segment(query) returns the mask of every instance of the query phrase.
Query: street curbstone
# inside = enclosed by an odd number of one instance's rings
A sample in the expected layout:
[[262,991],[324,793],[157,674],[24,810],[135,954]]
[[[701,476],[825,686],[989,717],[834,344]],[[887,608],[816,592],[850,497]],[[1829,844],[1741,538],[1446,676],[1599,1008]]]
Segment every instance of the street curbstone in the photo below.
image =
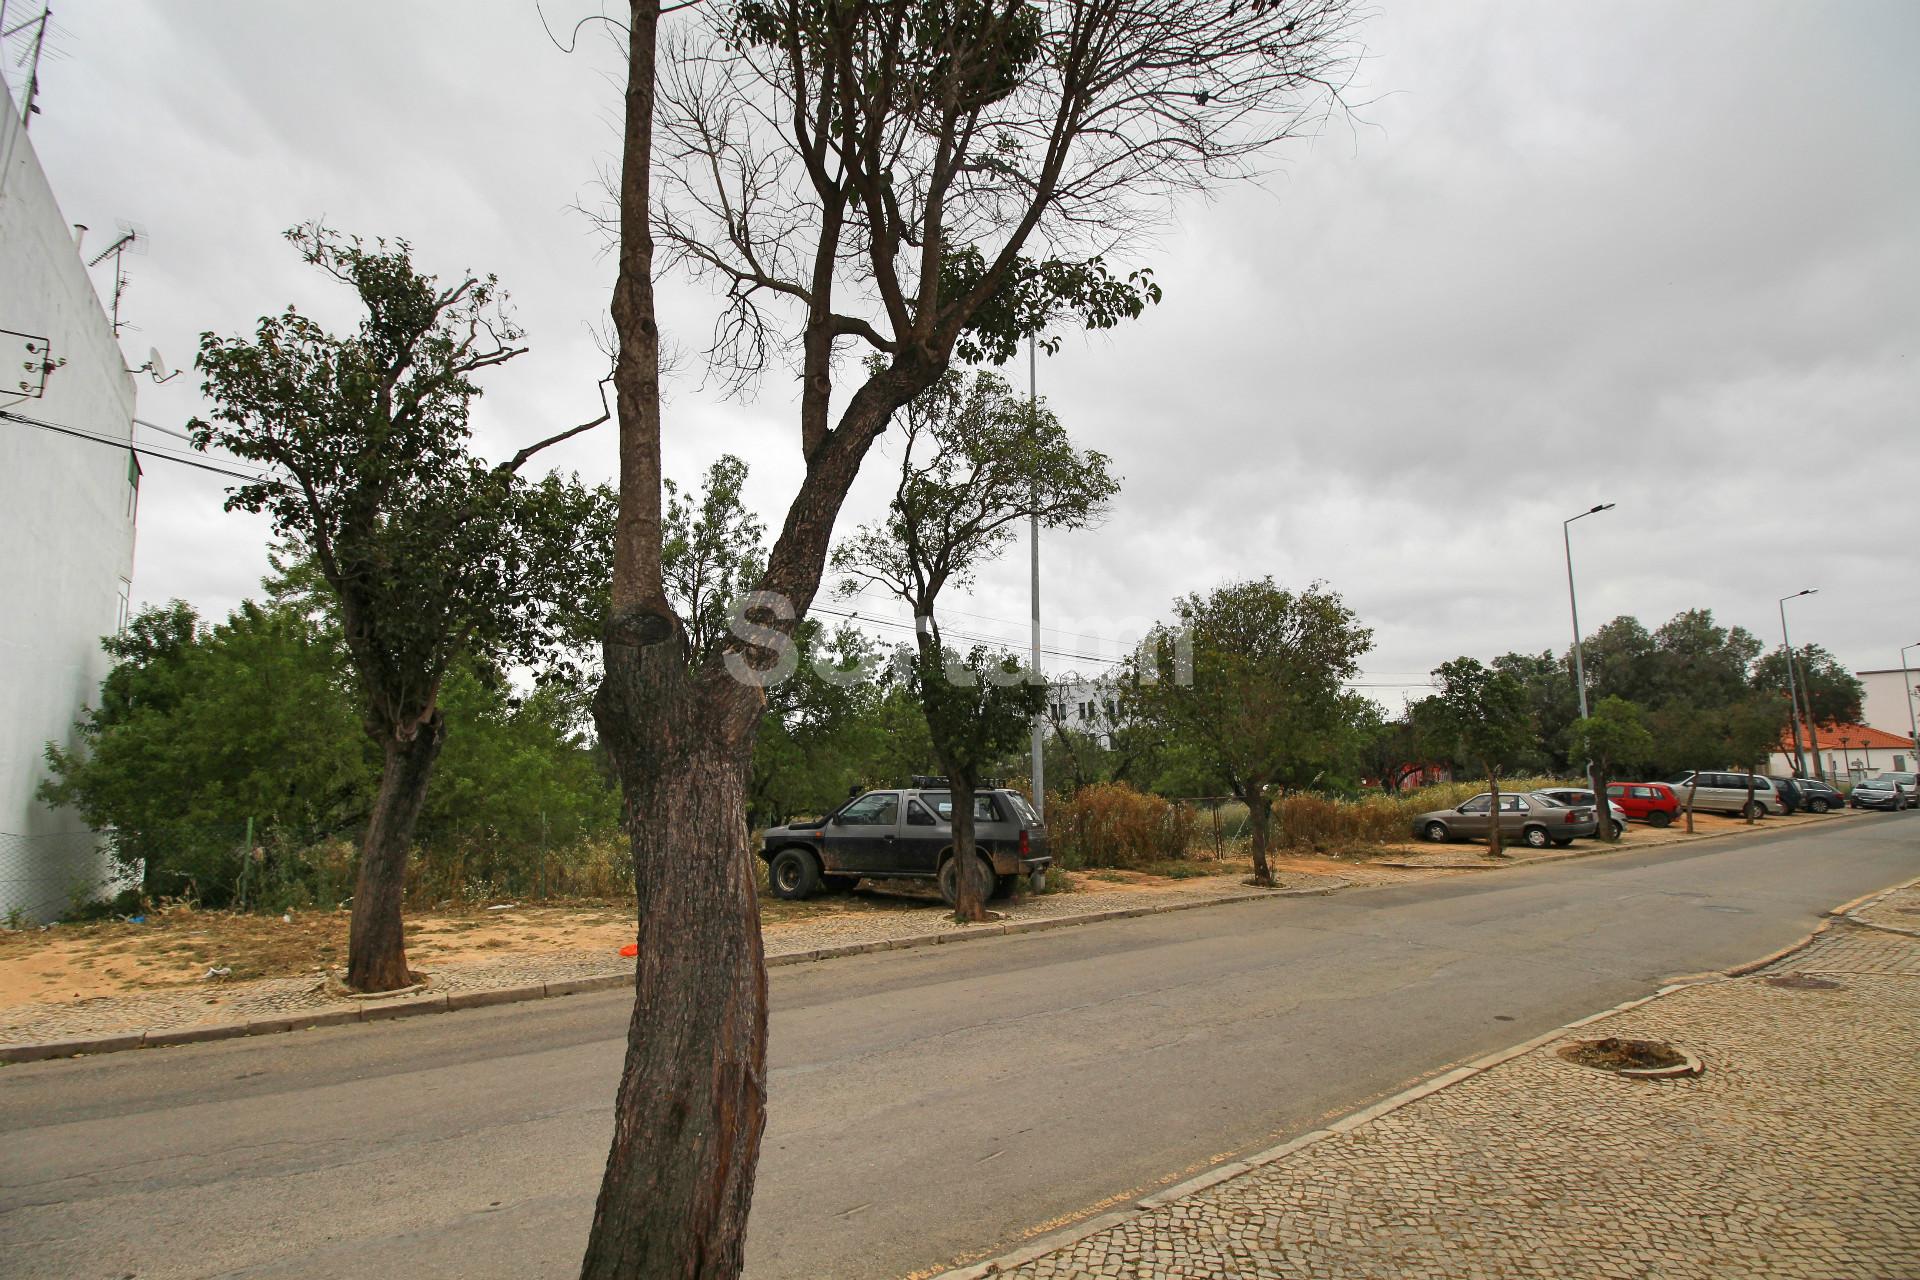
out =
[[1197,1176],[1153,1194],[1139,1198],[1135,1203],[1140,1209],[1149,1210],[1158,1208],[1189,1195],[1199,1192],[1251,1170],[1255,1166],[1245,1160],[1236,1160],[1215,1167]]
[[360,1007],[360,1020],[364,1022],[384,1021],[444,1012],[448,1009],[448,996],[442,995],[422,998],[408,998],[387,1003],[375,1003],[365,1004]]
[[623,986],[632,986],[634,979],[633,974],[621,973],[555,981],[543,984],[544,995],[548,998],[618,989]]
[[545,998],[545,984],[532,984],[512,987],[481,989],[451,993],[447,996],[447,1009],[453,1010],[491,1006]]
[[37,1042],[0,1046],[0,1062],[22,1063],[117,1052],[141,1047],[144,1041],[143,1033],[71,1039],[58,1041]]
[[144,1037],[143,1048],[165,1048],[188,1044],[244,1037],[248,1032],[248,1023],[224,1023],[162,1031],[148,1031]]

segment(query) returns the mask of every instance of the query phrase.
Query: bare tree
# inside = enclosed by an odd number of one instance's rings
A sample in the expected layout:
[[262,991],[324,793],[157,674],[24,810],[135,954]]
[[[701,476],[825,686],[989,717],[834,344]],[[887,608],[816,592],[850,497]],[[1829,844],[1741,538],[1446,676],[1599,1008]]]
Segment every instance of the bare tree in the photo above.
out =
[[[1131,247],[1180,194],[1254,172],[1257,156],[1328,109],[1353,65],[1358,16],[1349,0],[738,0],[690,11],[659,79],[660,0],[631,0],[615,302],[621,499],[597,723],[623,789],[639,897],[636,997],[609,1158],[582,1271],[586,1277],[737,1276],[765,1112],[766,986],[744,813],[753,736],[765,702],[762,682],[791,660],[791,635],[818,588],[835,518],[867,451],[898,409],[936,383],[954,358],[1000,360],[1063,317],[1102,328],[1138,314],[1158,293],[1149,276],[1109,272],[1104,256]],[[669,261],[716,279],[728,301],[711,355],[715,367],[749,379],[778,350],[791,350],[800,368],[799,445],[807,469],[731,642],[695,662],[661,576],[659,336],[652,291],[656,239]],[[835,409],[836,354],[857,343],[882,357]],[[663,165],[654,167],[657,107]]]

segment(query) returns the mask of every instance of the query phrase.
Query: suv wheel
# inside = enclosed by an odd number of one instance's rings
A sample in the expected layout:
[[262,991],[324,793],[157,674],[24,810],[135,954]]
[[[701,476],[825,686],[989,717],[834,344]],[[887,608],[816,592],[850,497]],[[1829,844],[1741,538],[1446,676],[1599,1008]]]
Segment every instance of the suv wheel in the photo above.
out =
[[1529,826],[1523,832],[1525,843],[1530,847],[1540,849],[1548,847],[1552,841],[1545,828],[1537,826]]
[[1829,808],[1828,802],[1823,798],[1816,797],[1809,800],[1807,807],[1812,814],[1825,814]]
[[769,865],[769,884],[774,895],[784,900],[798,900],[806,898],[818,887],[821,875],[818,861],[810,850],[788,847],[775,854]]
[[[959,863],[957,857],[950,857],[941,865],[938,875],[938,886],[942,897],[949,907],[957,905]],[[998,879],[987,859],[982,856],[979,860],[981,873],[987,886],[986,897],[990,901],[999,891]]]
[[1764,818],[1767,814],[1766,806],[1758,801],[1754,801],[1746,806],[1743,812],[1744,816],[1755,819]]

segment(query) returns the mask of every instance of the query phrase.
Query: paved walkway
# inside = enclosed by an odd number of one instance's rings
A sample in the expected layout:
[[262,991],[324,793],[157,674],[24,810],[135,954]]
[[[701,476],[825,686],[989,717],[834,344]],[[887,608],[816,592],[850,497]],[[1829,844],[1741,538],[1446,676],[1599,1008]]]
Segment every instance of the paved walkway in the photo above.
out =
[[[163,1031],[276,1018],[298,1018],[352,1008],[356,1002],[329,991],[327,984],[310,975],[52,1003],[27,1004],[0,1009],[0,1046]],[[982,927],[957,924],[946,910],[914,906],[895,912],[871,912],[766,926],[764,940],[770,961],[828,948],[893,943],[952,936]],[[603,951],[540,952],[433,969],[427,998],[482,991],[499,991],[630,975],[635,964],[610,948]],[[1261,896],[1268,891],[1247,887],[1232,877],[1209,877],[1144,890],[1114,888],[1045,895],[991,904],[1007,923],[1065,920],[1145,907],[1160,909]],[[1288,872],[1282,888],[1326,891],[1343,883],[1331,876]]]
[[[1552,1038],[1532,1050],[1204,1190],[1124,1219],[1054,1252],[992,1273],[1042,1280],[1278,1280],[1283,1277],[1462,1280],[1567,1277],[1915,1278],[1920,1266],[1920,938],[1840,921],[1812,945],[1746,978],[1690,986]],[[1555,1050],[1570,1040],[1606,1035],[1669,1039],[1705,1063],[1701,1078],[1655,1082],[1624,1079],[1561,1060]],[[1920,889],[1905,889],[1861,909],[1856,918],[1911,928],[1920,920]]]

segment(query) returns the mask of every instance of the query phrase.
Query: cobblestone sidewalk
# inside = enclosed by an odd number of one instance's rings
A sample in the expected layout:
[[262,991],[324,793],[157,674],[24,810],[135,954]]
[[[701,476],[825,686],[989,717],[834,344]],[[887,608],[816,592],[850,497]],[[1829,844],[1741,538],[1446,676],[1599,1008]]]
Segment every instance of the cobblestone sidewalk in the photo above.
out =
[[[324,982],[311,975],[54,1003],[27,1004],[0,1009],[0,1045],[111,1037],[135,1032],[167,1032],[202,1026],[310,1016],[352,1008],[355,1002],[330,992]],[[426,999],[631,975],[634,963],[609,948],[603,951],[539,952],[433,969]],[[768,925],[763,938],[770,961],[834,947],[895,943],[994,927],[958,925],[944,909],[910,909]],[[1145,907],[1161,909],[1263,896],[1270,891],[1246,887],[1233,878],[1217,877],[1172,884],[1149,892],[1132,889],[1086,890],[993,903],[1008,924],[1071,919]],[[1283,888],[1330,892],[1343,882],[1324,875],[1286,873]]]
[[[1206,1189],[1134,1215],[1043,1256],[964,1271],[1043,1280],[1280,1280],[1459,1280],[1535,1278],[1920,1278],[1920,938],[1841,921],[1812,945],[1746,978],[1693,985],[1561,1035],[1521,1055]],[[1705,1062],[1702,1077],[1654,1082],[1622,1078],[1563,1061],[1554,1050],[1571,1040],[1609,1035],[1671,1040]],[[1920,888],[1873,902],[1858,917],[1912,928],[1920,917]]]

